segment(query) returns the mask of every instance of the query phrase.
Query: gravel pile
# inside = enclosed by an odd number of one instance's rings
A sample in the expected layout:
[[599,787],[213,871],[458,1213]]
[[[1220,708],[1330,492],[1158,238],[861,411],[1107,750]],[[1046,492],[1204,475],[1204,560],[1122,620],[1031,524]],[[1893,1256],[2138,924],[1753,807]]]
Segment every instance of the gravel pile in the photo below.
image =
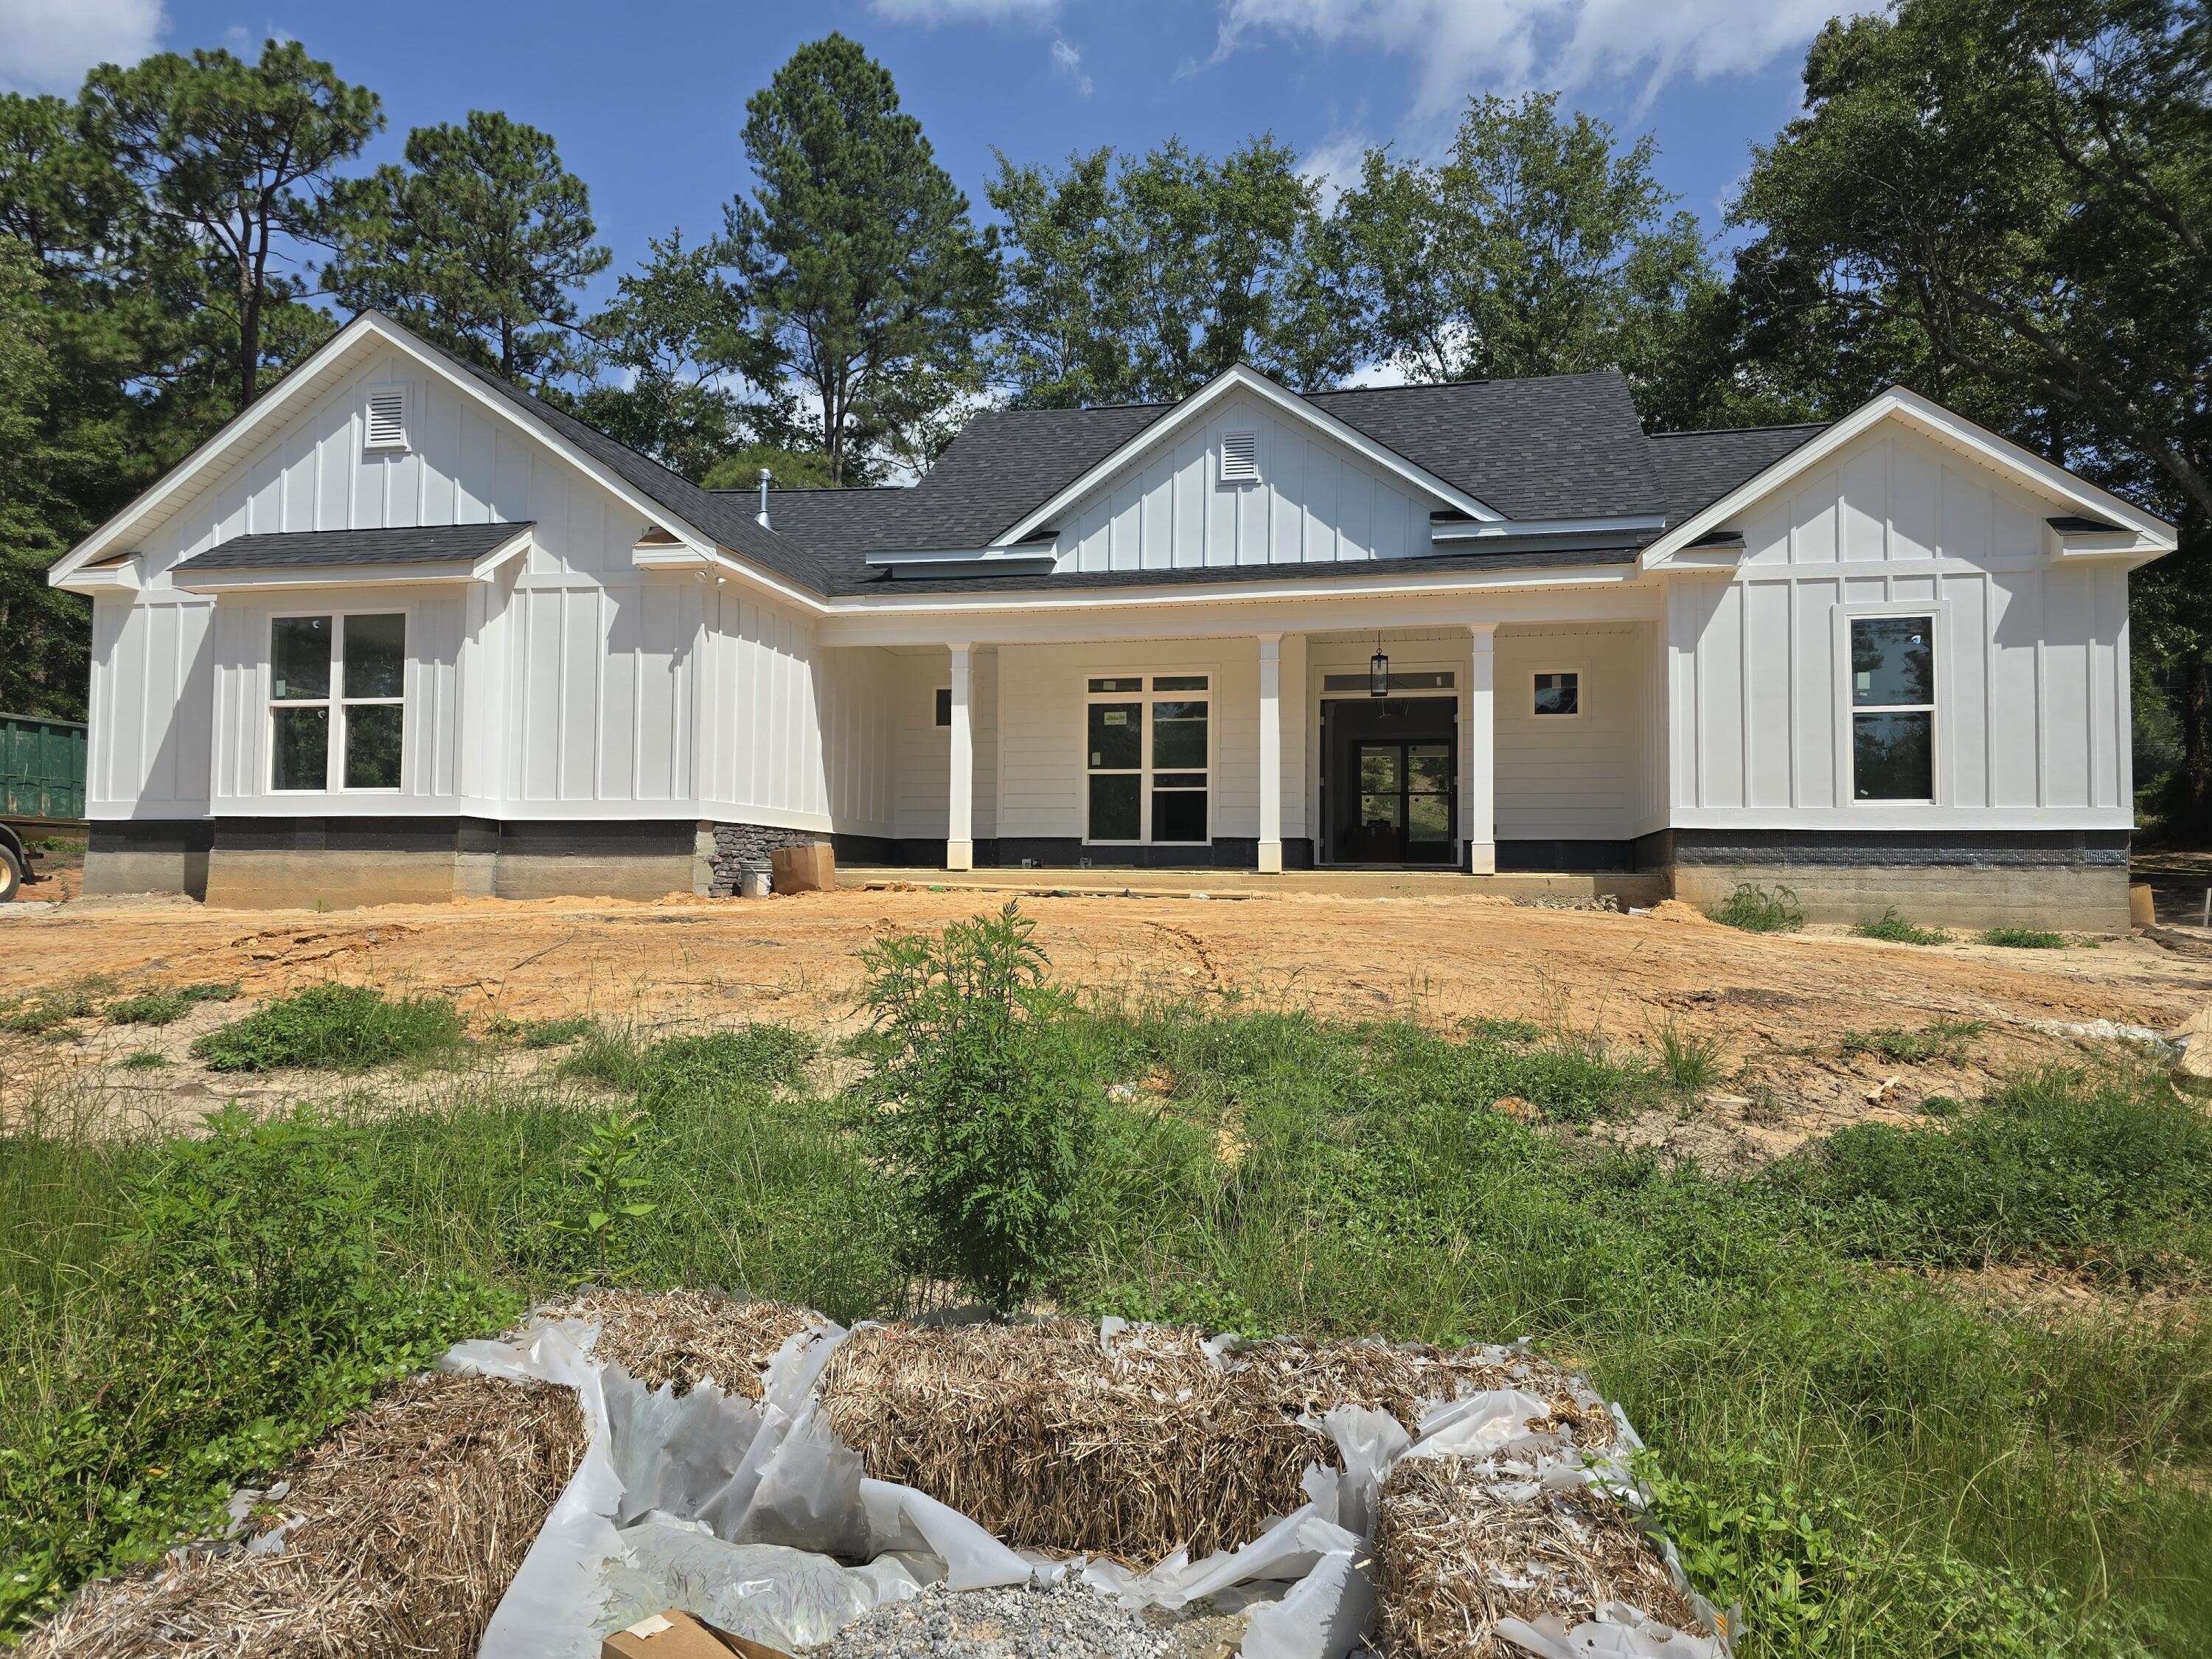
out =
[[1243,1636],[1243,1615],[1200,1613],[1164,1624],[1158,1616],[1126,1610],[1079,1583],[1068,1583],[1045,1589],[1023,1588],[955,1592],[933,1585],[917,1597],[878,1608],[848,1626],[830,1642],[803,1650],[808,1659],[1206,1659],[1235,1653]]

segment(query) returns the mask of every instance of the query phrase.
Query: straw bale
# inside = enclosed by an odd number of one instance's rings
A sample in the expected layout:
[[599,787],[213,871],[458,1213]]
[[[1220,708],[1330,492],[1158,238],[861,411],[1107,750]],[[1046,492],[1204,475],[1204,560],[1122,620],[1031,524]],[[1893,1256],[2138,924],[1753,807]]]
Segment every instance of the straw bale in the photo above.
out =
[[1423,1403],[1510,1383],[1555,1397],[1583,1443],[1595,1447],[1611,1439],[1611,1420],[1551,1367],[1494,1348],[1455,1356],[1371,1342],[1324,1346],[1285,1341],[1249,1347],[1223,1365],[1207,1357],[1200,1331],[1147,1327],[1121,1332],[1106,1345],[1089,1323],[1057,1322],[1030,1328],[874,1326],[859,1330],[832,1358],[820,1383],[823,1413],[873,1477],[913,1486],[969,1515],[1016,1547],[1087,1552],[1144,1565],[1184,1549],[1194,1558],[1247,1541],[1305,1500],[1299,1480],[1308,1463],[1336,1464],[1334,1444],[1307,1422],[1340,1403],[1389,1411],[1412,1430]]
[[677,1291],[654,1293],[598,1290],[579,1294],[538,1310],[544,1319],[579,1318],[599,1324],[600,1333],[592,1351],[595,1358],[617,1363],[652,1389],[672,1382],[679,1393],[687,1392],[710,1375],[726,1392],[757,1401],[763,1397],[762,1371],[790,1335],[829,1323],[822,1316],[789,1304],[765,1299],[743,1299],[706,1291]]
[[1572,1627],[1611,1599],[1625,1601],[1665,1624],[1705,1635],[1658,1549],[1622,1504],[1602,1491],[1577,1488],[1508,1501],[1494,1467],[1455,1457],[1402,1459],[1383,1485],[1375,1542],[1379,1578],[1378,1620],[1385,1650],[1404,1659],[1527,1659],[1520,1650],[1495,1634],[1498,1619],[1558,1613]]
[[468,1376],[435,1375],[404,1382],[335,1430],[284,1473],[290,1486],[254,1511],[254,1531],[289,1520],[280,1553],[255,1556],[234,1547],[187,1547],[161,1562],[89,1586],[24,1643],[21,1659],[137,1659],[154,1653],[174,1659],[383,1659],[394,1654],[467,1659],[584,1449],[584,1425],[570,1389]]

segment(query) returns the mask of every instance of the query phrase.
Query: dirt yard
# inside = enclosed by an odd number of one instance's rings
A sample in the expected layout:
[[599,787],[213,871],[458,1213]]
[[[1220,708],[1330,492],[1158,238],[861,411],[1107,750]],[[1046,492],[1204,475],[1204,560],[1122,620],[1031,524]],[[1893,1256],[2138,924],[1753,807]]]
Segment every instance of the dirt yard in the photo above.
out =
[[[2023,1065],[2061,1057],[2088,1040],[2069,1029],[2102,1021],[2166,1030],[2212,1000],[2212,959],[2136,939],[2053,951],[1883,945],[1834,933],[1747,936],[1670,903],[1650,917],[1534,908],[1486,898],[1345,898],[1297,895],[1251,899],[1024,896],[1058,976],[1093,991],[1204,998],[1358,1018],[1411,1012],[1431,1022],[1504,1017],[1655,1052],[1661,1031],[1721,1040],[1722,1064],[1700,1110],[1654,1112],[1619,1133],[1723,1165],[1758,1163],[1854,1117],[1913,1115],[1927,1097],[1968,1097]],[[192,1036],[261,1000],[327,979],[453,995],[473,1018],[587,1015],[652,1029],[773,1019],[832,1033],[853,1028],[860,948],[892,932],[934,928],[1004,901],[1004,895],[919,890],[815,894],[757,901],[480,901],[331,913],[213,911],[185,901],[94,899],[0,915],[0,1003],[95,978],[125,994],[160,984],[239,981],[241,1000],[204,1005],[163,1029],[81,1022],[60,1039],[0,1038],[0,1100],[15,1106],[35,1080],[96,1067],[106,1087],[165,1118],[204,1109],[226,1097],[301,1098],[305,1079],[232,1079],[208,1074],[185,1054]],[[1951,1057],[1899,1062],[1851,1036],[1922,1030],[1939,1020],[1961,1023]],[[170,1063],[131,1072],[118,1062],[150,1048]]]

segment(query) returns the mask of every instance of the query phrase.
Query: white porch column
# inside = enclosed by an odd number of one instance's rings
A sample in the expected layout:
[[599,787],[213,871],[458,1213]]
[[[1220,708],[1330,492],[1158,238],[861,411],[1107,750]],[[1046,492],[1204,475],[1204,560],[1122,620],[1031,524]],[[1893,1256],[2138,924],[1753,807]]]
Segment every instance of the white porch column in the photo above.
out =
[[973,750],[970,712],[971,645],[967,641],[951,644],[948,818],[945,861],[947,870],[966,871],[973,868]]
[[1278,633],[1258,635],[1259,672],[1259,830],[1257,867],[1261,873],[1280,873],[1283,868],[1281,782],[1282,774],[1280,690],[1282,636]]
[[1460,829],[1466,848],[1465,868],[1474,874],[1495,873],[1494,811],[1494,623],[1470,624],[1471,641],[1466,725],[1460,736]]

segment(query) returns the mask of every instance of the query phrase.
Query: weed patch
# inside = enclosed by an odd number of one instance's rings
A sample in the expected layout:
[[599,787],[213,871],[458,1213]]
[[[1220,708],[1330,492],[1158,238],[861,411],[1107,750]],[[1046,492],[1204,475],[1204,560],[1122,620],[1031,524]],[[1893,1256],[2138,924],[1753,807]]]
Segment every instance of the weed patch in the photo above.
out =
[[2013,927],[2002,927],[1987,929],[1979,935],[1980,942],[1987,945],[2021,949],[2064,949],[2069,941],[2060,933]]
[[485,1040],[532,1051],[543,1050],[577,1042],[599,1030],[598,1023],[586,1016],[520,1020],[501,1014],[489,1021],[483,1030]]
[[1771,890],[1751,884],[1738,884],[1727,900],[1707,909],[1709,919],[1738,930],[1756,933],[1793,933],[1802,930],[1805,918],[1793,889],[1779,885]]
[[1922,927],[1899,916],[1893,906],[1878,921],[1855,924],[1850,930],[1855,936],[1889,942],[1926,946],[1948,943],[1951,937],[1946,930]]
[[236,981],[194,983],[169,988],[152,990],[107,1004],[101,1013],[111,1024],[134,1024],[167,1025],[181,1017],[192,1007],[206,1001],[229,1002],[237,997],[240,988]]
[[1915,1030],[1881,1027],[1867,1032],[1848,1031],[1839,1042],[1840,1052],[1846,1057],[1871,1054],[1896,1063],[1923,1063],[1938,1059],[1957,1066],[1966,1061],[1970,1040],[1987,1031],[1985,1021],[1964,1021],[1944,1018]]
[[463,1036],[463,1024],[451,1000],[436,995],[390,999],[374,988],[330,983],[266,1003],[245,1018],[194,1040],[191,1052],[215,1071],[252,1073],[293,1067],[356,1072],[390,1061],[435,1054],[457,1048]]
[[165,1068],[171,1063],[167,1057],[155,1050],[135,1050],[121,1062],[125,1069],[134,1071],[145,1071]]
[[62,1035],[71,1021],[91,1017],[95,1009],[94,992],[99,987],[91,981],[70,987],[50,989],[15,1002],[0,1012],[0,1030],[14,1035],[48,1038]]
[[1660,1068],[1669,1084],[1686,1095],[1707,1091],[1721,1076],[1723,1042],[1717,1036],[1696,1036],[1681,1031],[1671,1017],[1660,1024],[1655,1032],[1660,1052]]

